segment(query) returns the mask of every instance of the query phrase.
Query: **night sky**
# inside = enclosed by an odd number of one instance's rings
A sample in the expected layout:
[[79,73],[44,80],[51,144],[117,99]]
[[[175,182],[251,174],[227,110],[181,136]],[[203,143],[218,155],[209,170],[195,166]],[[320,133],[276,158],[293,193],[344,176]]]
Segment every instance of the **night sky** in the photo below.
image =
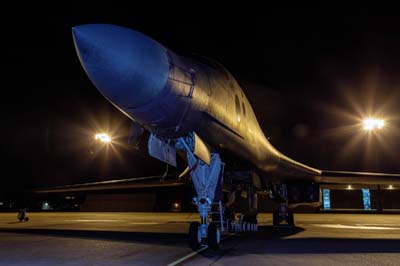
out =
[[[196,53],[219,60],[244,86],[244,90],[253,106],[262,128],[274,146],[287,155],[306,164],[322,169],[400,172],[400,17],[374,14],[376,10],[358,9],[344,15],[331,8],[311,9],[289,9],[270,8],[258,15],[246,12],[233,14],[194,14],[190,12],[165,12],[161,15],[132,8],[107,6],[101,10],[86,12],[51,12],[32,20],[26,19],[25,27],[14,24],[2,33],[6,37],[2,63],[3,74],[1,114],[2,114],[1,149],[3,160],[1,190],[7,191],[24,187],[68,184],[163,173],[165,165],[147,156],[145,138],[141,144],[141,149],[137,150],[127,145],[129,121],[100,95],[84,73],[74,50],[71,32],[71,26],[89,23],[107,23],[125,26],[146,34],[178,53],[185,55]],[[365,134],[359,124],[359,119],[369,114],[386,118],[387,127],[377,135]],[[103,149],[93,144],[93,133],[110,130],[116,138],[115,148]],[[22,15],[14,20],[23,20]]]

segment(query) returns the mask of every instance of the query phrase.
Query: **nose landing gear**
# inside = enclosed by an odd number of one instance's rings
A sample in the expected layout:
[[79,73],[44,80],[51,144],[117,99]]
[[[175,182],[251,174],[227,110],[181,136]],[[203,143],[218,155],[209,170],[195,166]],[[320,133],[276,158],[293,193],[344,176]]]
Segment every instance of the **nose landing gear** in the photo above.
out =
[[[221,160],[218,153],[211,153],[210,163],[207,164],[195,155],[192,148],[188,144],[184,138],[180,138],[179,143],[186,152],[188,164],[194,187],[197,195],[193,198],[194,205],[196,205],[200,216],[200,222],[192,222],[189,227],[188,237],[188,241],[191,248],[197,250],[202,244],[206,244],[211,248],[215,250],[219,248],[221,238],[221,234],[229,230],[242,232],[251,231],[257,231],[257,218],[256,214],[246,215],[240,219],[232,219],[225,217],[224,208],[222,204],[222,188],[223,182],[224,164]],[[252,188],[250,191],[251,197],[249,201],[250,207],[257,210],[257,198]]]
[[[222,205],[221,203],[224,165],[220,158],[218,153],[212,153],[211,156],[209,165],[200,159],[193,153],[192,149],[188,144],[185,139],[181,138],[180,142],[185,150],[187,155],[188,163],[193,184],[196,191],[196,195],[193,199],[194,204],[196,204],[200,215],[200,223],[196,222],[190,224],[189,231],[189,244],[193,249],[197,249],[202,244],[207,243],[211,248],[216,249],[219,247],[221,231],[224,231],[222,217]],[[214,221],[212,209],[215,200],[219,205],[219,220]]]

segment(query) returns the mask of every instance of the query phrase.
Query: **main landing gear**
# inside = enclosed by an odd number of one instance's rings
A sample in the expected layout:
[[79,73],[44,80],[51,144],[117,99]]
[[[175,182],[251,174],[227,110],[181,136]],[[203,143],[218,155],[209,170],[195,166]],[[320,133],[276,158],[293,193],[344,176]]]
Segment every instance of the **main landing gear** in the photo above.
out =
[[17,218],[19,221],[20,222],[25,222],[29,221],[29,217],[26,216],[26,209],[23,209],[19,210]]
[[279,212],[273,212],[273,226],[276,227],[283,226],[294,227],[295,223],[294,222],[294,216],[293,212],[290,212],[288,206],[288,199],[287,186],[284,184],[276,184],[278,185],[274,185],[274,192],[275,196],[280,200]]
[[293,212],[286,211],[288,210],[287,206],[285,203],[281,203],[280,210],[279,212],[273,212],[273,226],[276,227],[283,225],[284,225],[292,227],[295,225],[294,222],[294,216]]

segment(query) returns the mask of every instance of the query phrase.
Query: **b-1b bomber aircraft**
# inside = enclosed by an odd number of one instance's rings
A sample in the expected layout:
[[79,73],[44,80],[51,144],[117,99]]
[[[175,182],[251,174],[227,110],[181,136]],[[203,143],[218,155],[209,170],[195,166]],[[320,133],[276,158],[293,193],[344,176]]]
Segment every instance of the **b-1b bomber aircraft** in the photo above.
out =
[[[190,246],[195,249],[204,243],[215,249],[219,246],[221,232],[227,229],[246,230],[257,230],[257,194],[266,193],[280,205],[279,210],[273,213],[273,225],[285,224],[294,225],[293,212],[288,208],[295,204],[320,204],[320,184],[400,184],[400,174],[392,174],[320,170],[306,165],[289,158],[273,147],[264,134],[244,90],[230,73],[218,62],[202,56],[185,57],[178,54],[145,35],[127,28],[108,24],[87,24],[72,28],[73,41],[79,58],[84,70],[94,85],[105,98],[132,121],[130,140],[133,145],[145,131],[149,131],[148,149],[149,155],[176,167],[177,154],[182,157],[188,166],[182,175],[190,176],[195,190],[194,202],[200,215],[200,222],[194,222],[190,224],[188,237]],[[235,221],[228,210],[232,208],[237,190],[247,191],[249,198],[249,211],[244,213],[240,223],[227,221]],[[89,189],[96,187],[124,183],[119,179],[118,183],[96,183],[57,188],[61,191],[73,191]],[[241,164],[243,169],[228,172],[231,157]],[[130,181],[148,186],[151,180],[140,179]],[[215,208],[220,211],[220,215],[214,215]]]

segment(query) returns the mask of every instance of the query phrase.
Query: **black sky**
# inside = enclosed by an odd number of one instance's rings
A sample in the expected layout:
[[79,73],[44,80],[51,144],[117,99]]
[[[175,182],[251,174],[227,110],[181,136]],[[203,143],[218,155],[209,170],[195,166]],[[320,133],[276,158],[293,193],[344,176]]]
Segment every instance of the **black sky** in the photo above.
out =
[[[164,165],[148,157],[144,149],[137,151],[125,144],[130,122],[101,96],[87,78],[74,51],[70,30],[72,26],[88,23],[107,23],[125,26],[143,32],[178,53],[188,55],[196,53],[217,59],[245,86],[245,91],[256,112],[263,129],[277,148],[294,159],[319,168],[345,170],[375,170],[389,172],[400,172],[400,136],[399,129],[400,107],[400,17],[374,13],[376,9],[356,9],[344,15],[332,8],[308,9],[269,8],[262,14],[244,13],[220,13],[166,12],[162,15],[132,8],[108,7],[94,11],[53,11],[31,20],[22,15],[15,17],[13,25],[6,30],[2,64],[7,82],[3,82],[1,147],[4,159],[3,172],[4,188],[9,189],[14,187],[63,184],[162,173]],[[359,117],[369,112],[389,118],[387,122],[390,127],[378,136],[361,135],[354,116]],[[91,144],[92,134],[99,129],[117,131],[119,158],[114,152],[96,151]]]

